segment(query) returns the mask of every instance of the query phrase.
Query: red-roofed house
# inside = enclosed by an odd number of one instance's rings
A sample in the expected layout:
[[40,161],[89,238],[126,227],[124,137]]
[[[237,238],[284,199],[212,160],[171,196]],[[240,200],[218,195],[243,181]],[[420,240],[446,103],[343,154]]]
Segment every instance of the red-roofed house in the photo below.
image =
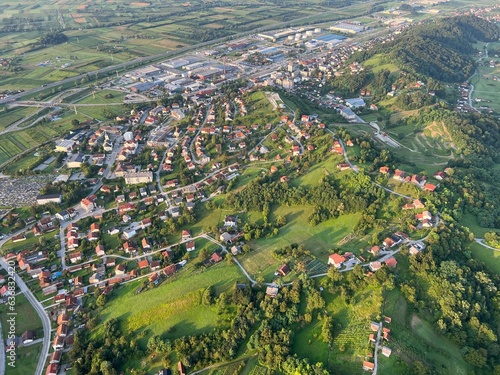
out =
[[191,241],[186,243],[186,249],[188,252],[196,250],[195,249],[195,242],[193,241]]
[[140,261],[138,263],[139,268],[142,269],[143,269],[149,266],[149,263],[147,259]]
[[364,361],[363,364],[363,370],[368,371],[373,371],[375,367],[373,362]]
[[395,268],[397,265],[397,260],[393,257],[390,258],[385,261],[385,263],[386,265],[392,268]]
[[426,183],[424,189],[427,191],[433,192],[436,188],[436,185],[435,185],[428,183]]
[[342,265],[346,260],[347,259],[343,256],[335,253],[335,254],[330,255],[328,261],[328,265],[334,265],[335,268],[340,268]]
[[187,239],[191,239],[191,235],[189,231],[187,230],[182,230],[181,236],[181,240],[184,241],[189,240]]

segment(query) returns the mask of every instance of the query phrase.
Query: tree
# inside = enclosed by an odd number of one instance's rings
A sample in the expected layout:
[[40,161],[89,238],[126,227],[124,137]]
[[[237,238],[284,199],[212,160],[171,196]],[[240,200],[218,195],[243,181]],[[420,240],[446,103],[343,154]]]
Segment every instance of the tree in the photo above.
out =
[[321,334],[322,338],[325,343],[331,343],[333,340],[333,320],[331,317],[327,316],[328,317],[325,317],[323,322]]
[[102,307],[106,304],[107,300],[107,296],[103,294],[102,294],[97,297],[96,303],[98,307]]

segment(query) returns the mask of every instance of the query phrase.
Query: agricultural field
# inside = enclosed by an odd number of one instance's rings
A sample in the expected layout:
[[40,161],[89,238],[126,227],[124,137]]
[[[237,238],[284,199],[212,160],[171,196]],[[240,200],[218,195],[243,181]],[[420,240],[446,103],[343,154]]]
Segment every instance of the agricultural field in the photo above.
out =
[[[226,1],[215,3],[207,3],[197,0],[181,4],[171,1],[154,0],[146,2],[112,2],[104,0],[79,2],[59,2],[56,9],[48,4],[35,5],[25,1],[17,2],[7,0],[2,3],[0,49],[2,56],[8,58],[15,57],[14,64],[23,70],[17,72],[0,70],[0,81],[5,89],[28,89],[101,68],[147,56],[169,51],[241,32],[254,31],[259,28],[272,26],[291,21],[290,15],[302,22],[316,22],[355,16],[366,12],[372,4],[355,2],[338,14],[338,9],[333,9],[316,0],[304,7],[300,4],[290,4],[282,8],[270,4],[253,1],[243,4]],[[68,38],[67,42],[47,48],[34,49],[33,45],[43,34],[55,29],[62,30]],[[28,23],[21,20],[30,19]]]
[[8,110],[8,111],[4,109],[4,111],[0,113],[0,131],[4,130],[13,124],[33,114],[40,110],[39,108],[35,108],[27,107],[23,108],[19,107],[17,108]]
[[[494,67],[490,67],[489,64],[490,59],[486,59],[487,66],[482,65],[478,67],[478,72],[471,80],[471,84],[474,85],[474,90],[472,96],[473,104],[476,108],[483,107],[487,107],[500,114],[500,66]],[[493,60],[500,60],[493,57]]]
[[8,133],[2,135],[2,141],[0,144],[0,164],[24,151],[38,146],[57,137],[62,135],[73,127],[71,123],[71,115],[68,117],[64,117],[52,122],[35,125],[27,129]]

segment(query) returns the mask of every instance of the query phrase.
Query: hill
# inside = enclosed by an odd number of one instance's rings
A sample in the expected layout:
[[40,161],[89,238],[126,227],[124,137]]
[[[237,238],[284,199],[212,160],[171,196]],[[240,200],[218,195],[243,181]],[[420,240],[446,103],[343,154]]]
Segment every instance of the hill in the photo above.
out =
[[405,70],[419,76],[427,76],[445,82],[458,82],[466,80],[472,73],[475,68],[475,64],[471,56],[475,51],[473,44],[478,41],[487,42],[497,40],[500,36],[500,30],[496,25],[485,20],[474,16],[458,16],[460,17],[447,18],[426,22],[406,30],[399,35],[390,43],[383,44],[372,52],[388,55],[390,61],[395,63],[401,70]]

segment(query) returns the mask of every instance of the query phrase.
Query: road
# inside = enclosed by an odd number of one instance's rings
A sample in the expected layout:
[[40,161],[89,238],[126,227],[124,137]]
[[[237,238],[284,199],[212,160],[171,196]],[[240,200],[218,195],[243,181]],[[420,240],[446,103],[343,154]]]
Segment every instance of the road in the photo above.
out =
[[482,246],[495,251],[500,251],[500,249],[496,248],[486,244],[484,241],[484,239],[478,238],[477,237],[474,241]]
[[[344,158],[345,158],[346,163],[348,163],[352,170],[356,172],[357,173],[359,173],[359,168],[350,161],[347,155],[345,147],[341,139],[339,137],[338,141],[342,148]],[[377,183],[373,181],[372,180],[372,184],[376,185],[378,187],[383,189],[388,192],[407,199],[414,199],[413,197],[402,194],[394,191]],[[325,129],[329,132],[334,136],[334,133],[329,129]]]
[[[184,53],[201,49],[201,48],[257,34],[258,33],[270,30],[276,30],[289,25],[298,22],[317,17],[317,15],[311,15],[280,22],[254,29],[250,32],[243,32],[220,38],[177,49],[146,57],[137,58],[133,60],[99,69],[94,71],[87,72],[76,76],[67,78],[56,82],[49,83],[41,87],[36,88],[13,95],[0,100],[0,104],[8,103],[19,98],[46,90],[50,88],[57,87],[80,80],[89,76],[94,76],[98,77],[98,74],[122,71],[132,67],[138,68],[160,60],[176,56]],[[350,8],[358,6],[358,3],[340,8],[345,11]],[[338,13],[338,8],[331,11],[322,13],[322,16],[332,13]],[[346,16],[346,19],[354,17],[352,16]]]
[[[36,370],[34,375],[42,375],[44,370],[44,366],[48,355],[50,342],[51,338],[51,323],[49,318],[40,302],[36,298],[32,293],[23,280],[14,271],[14,276],[17,286],[20,290],[26,297],[30,303],[34,308],[42,321],[44,334],[42,347]],[[9,273],[9,266],[2,257],[0,260],[0,266]],[[19,320],[22,316],[18,316]]]
[[374,354],[374,366],[373,375],[375,375],[377,374],[378,366],[378,352],[381,347],[380,342],[383,324],[381,320],[379,323],[379,329],[378,329],[376,342]]
[[[475,108],[472,103],[472,95],[475,88],[474,87],[471,82],[472,79],[478,72],[476,68],[472,76],[467,80],[470,84],[471,87],[470,88],[468,93],[468,97],[469,107],[475,109]],[[485,58],[488,58],[488,50],[487,48],[489,44],[487,42],[484,48],[484,52],[483,56],[478,59],[478,62]]]

